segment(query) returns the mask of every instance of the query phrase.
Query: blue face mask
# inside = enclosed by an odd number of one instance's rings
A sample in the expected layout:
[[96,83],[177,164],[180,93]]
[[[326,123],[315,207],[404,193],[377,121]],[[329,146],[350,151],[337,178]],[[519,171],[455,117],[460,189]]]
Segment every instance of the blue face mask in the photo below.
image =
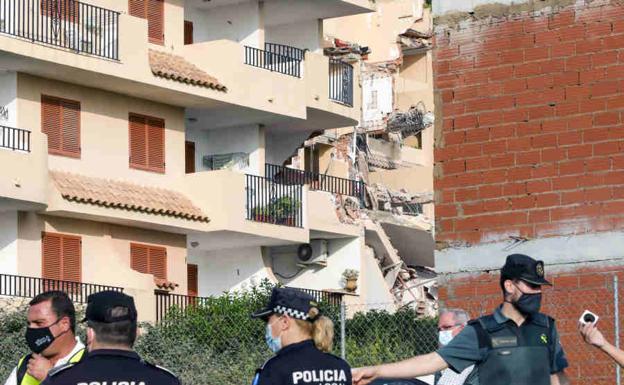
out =
[[270,350],[276,353],[282,348],[281,337],[282,336],[274,338],[272,335],[271,324],[267,323],[265,331],[265,340]]

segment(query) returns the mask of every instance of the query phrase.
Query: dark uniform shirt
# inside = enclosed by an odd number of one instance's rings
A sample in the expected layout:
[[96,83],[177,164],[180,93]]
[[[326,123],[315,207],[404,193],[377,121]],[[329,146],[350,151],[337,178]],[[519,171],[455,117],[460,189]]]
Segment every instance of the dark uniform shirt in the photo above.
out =
[[307,340],[302,342],[289,345],[281,349],[274,357],[267,361],[254,379],[253,385],[317,385],[321,384],[342,385],[352,385],[351,369],[348,364],[342,359],[317,349],[312,340]]
[[41,385],[140,385],[180,385],[180,381],[171,373],[154,365],[147,363],[140,358],[138,354],[132,351],[100,349],[90,352],[87,357],[78,363],[59,368],[51,372]]
[[[471,325],[467,325],[457,336],[453,338],[449,344],[439,349],[437,352],[451,368],[457,372],[461,372],[471,365],[476,364],[484,360],[488,353],[488,349],[480,349],[477,334],[475,327]],[[567,359],[560,343],[558,332],[553,325],[551,334],[548,338],[547,343],[551,346],[550,369],[551,374],[558,373],[564,370],[568,365]],[[521,339],[526,337],[527,326],[535,322],[529,315],[526,320],[520,327],[512,320],[503,315],[501,307],[495,310],[493,316],[498,324],[503,324],[515,332]]]

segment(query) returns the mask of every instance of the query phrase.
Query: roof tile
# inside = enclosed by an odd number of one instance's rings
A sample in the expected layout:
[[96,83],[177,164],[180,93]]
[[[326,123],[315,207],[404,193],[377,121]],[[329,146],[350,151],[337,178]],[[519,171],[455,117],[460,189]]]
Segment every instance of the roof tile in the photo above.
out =
[[149,49],[149,61],[152,72],[154,75],[188,84],[202,86],[221,91],[227,91],[227,88],[216,79],[182,57],[181,56],[153,49]]

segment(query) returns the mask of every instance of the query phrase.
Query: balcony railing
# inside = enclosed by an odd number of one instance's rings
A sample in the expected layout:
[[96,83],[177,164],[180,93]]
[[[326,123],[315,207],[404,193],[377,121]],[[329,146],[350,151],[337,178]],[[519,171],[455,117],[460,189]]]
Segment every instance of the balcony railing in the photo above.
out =
[[67,281],[48,279],[35,277],[0,274],[0,296],[18,297],[31,298],[43,292],[51,290],[57,290],[66,292],[73,301],[79,303],[86,303],[88,296],[91,294],[106,290],[111,290],[123,292],[123,288],[96,284]]
[[110,59],[118,60],[119,16],[118,12],[72,0],[0,0],[0,33],[6,34],[27,39],[33,42],[37,42]]
[[353,67],[349,64],[336,59],[329,59],[329,99],[331,100],[345,105],[351,107],[353,106]]
[[301,77],[301,59],[280,54],[252,47],[245,46],[245,64],[295,77]]
[[[155,291],[156,311],[156,321],[159,322],[165,319],[171,312],[174,308],[178,312],[183,313],[189,308],[196,306],[207,306],[211,298],[209,297],[200,297],[183,295],[166,293],[166,292]],[[317,290],[307,289],[299,289],[309,294],[314,297],[316,301],[333,306],[340,306],[342,299],[342,294]]]
[[273,43],[265,43],[265,51],[302,61],[305,59],[305,54],[306,50],[286,45]]
[[3,126],[0,126],[0,147],[9,149],[14,150],[30,152],[30,140],[31,132],[27,130]]
[[365,184],[359,181],[300,170],[272,164],[265,164],[265,176],[277,184],[292,185],[309,185],[311,190],[318,190],[338,194],[351,196],[359,198],[363,197],[365,190]]
[[246,174],[247,215],[247,219],[253,221],[293,227],[303,227],[303,211],[302,207],[303,201],[302,185],[289,185],[273,182],[269,178]]

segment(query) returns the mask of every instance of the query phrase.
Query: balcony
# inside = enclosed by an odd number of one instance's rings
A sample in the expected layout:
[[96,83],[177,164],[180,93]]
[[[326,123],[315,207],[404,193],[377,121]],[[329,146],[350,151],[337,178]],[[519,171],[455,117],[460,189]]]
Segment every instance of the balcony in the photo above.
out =
[[330,59],[329,62],[329,98],[333,101],[349,107],[353,107],[354,95],[353,66],[340,60]]
[[73,301],[79,303],[86,303],[89,295],[106,290],[111,290],[121,292],[125,290],[120,287],[108,286],[96,284],[58,280],[34,277],[13,275],[4,274],[0,274],[0,296],[31,298],[45,291],[56,290],[66,292]]
[[0,0],[0,33],[29,40],[33,42],[62,48],[79,53],[87,54],[108,59],[119,60],[119,52],[118,42],[119,34],[119,13],[114,11],[73,0]]
[[12,127],[0,126],[0,165],[10,165],[10,167],[4,167],[0,177],[0,209],[17,210],[37,210],[45,208],[47,201],[48,167],[47,163],[48,155],[46,134]]
[[280,183],[276,183],[269,178],[246,174],[246,188],[247,196],[246,200],[247,218],[249,220],[265,223],[294,227],[303,227],[303,212],[302,208],[303,196],[303,189],[301,185],[288,185]]
[[301,63],[304,59],[305,54],[305,50],[285,45],[270,43],[265,43],[265,49],[263,50],[245,45],[245,64],[275,72],[299,78],[301,77]]
[[290,185],[309,185],[310,190],[315,190],[328,192],[336,194],[351,196],[362,199],[365,192],[365,186],[364,182],[322,174],[305,171],[272,164],[265,164],[265,175],[272,181],[279,184]]

